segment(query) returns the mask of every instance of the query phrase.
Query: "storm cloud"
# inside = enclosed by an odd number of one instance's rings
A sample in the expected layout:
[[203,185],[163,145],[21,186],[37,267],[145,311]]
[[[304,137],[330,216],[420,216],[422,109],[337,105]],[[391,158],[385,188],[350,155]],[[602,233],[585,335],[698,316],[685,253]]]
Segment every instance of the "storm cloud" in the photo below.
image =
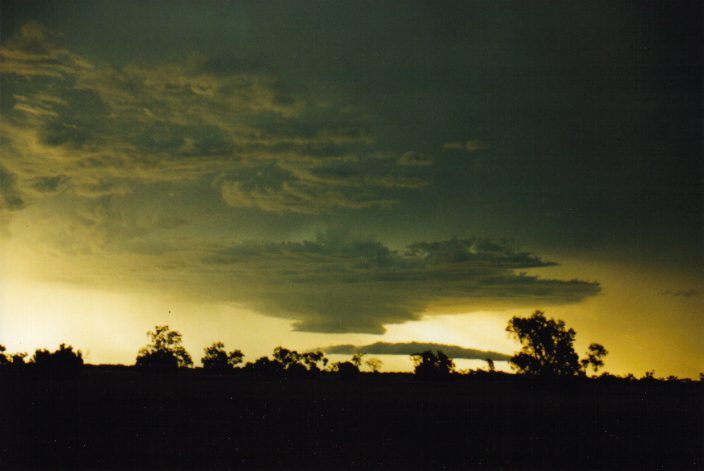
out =
[[56,35],[37,22],[27,22],[0,47],[3,92],[0,131],[3,140],[2,205],[12,210],[44,198],[60,188],[71,194],[89,198],[129,193],[139,186],[172,183],[183,186],[209,180],[210,197],[234,208],[248,208],[274,213],[318,214],[341,208],[388,207],[395,204],[394,190],[418,190],[428,183],[419,166],[408,166],[399,152],[383,152],[373,147],[375,139],[364,120],[345,110],[346,103],[314,95],[291,93],[281,77],[255,64],[243,62],[236,67],[223,67],[195,50],[185,54],[185,60],[133,61],[118,65],[92,61],[57,44]]
[[[524,2],[405,2],[403,9],[386,2],[175,2],[3,1],[0,21],[0,249],[3,259],[0,281],[52,282],[134,298],[142,311],[124,317],[151,315],[146,300],[202,305],[182,329],[204,330],[220,309],[233,313],[233,325],[253,312],[279,319],[266,321],[292,337],[312,339],[306,346],[341,342],[289,331],[381,334],[389,326],[419,319],[430,328],[450,314],[548,308],[558,316],[584,316],[579,324],[631,358],[648,369],[673,359],[679,349],[695,352],[702,259],[702,32],[699,9],[694,2],[591,4],[580,2],[529,5]],[[634,348],[659,336],[668,336],[679,348],[662,345],[646,356]],[[622,325],[637,325],[652,333],[621,342]],[[20,321],[29,333],[39,316]],[[92,316],[86,305],[64,310]]]
[[275,243],[244,243],[213,250],[201,260],[211,275],[216,274],[222,279],[229,279],[238,287],[239,301],[249,304],[262,313],[294,320],[295,330],[333,333],[352,332],[382,334],[386,325],[420,319],[430,307],[452,312],[463,309],[469,310],[487,305],[522,306],[575,303],[599,293],[599,283],[576,280],[544,279],[521,271],[554,265],[532,254],[515,250],[508,244],[477,238],[413,243],[401,249],[393,249],[376,240],[351,238],[337,232],[326,232],[311,241]]

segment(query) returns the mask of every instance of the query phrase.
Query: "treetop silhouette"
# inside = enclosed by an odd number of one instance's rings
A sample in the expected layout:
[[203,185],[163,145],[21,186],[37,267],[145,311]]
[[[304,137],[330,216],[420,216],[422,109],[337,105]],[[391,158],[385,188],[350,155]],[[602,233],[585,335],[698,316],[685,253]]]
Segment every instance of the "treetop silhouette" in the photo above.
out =
[[455,366],[454,361],[447,356],[446,354],[439,350],[435,351],[427,350],[420,353],[411,354],[411,358],[414,364],[414,373],[419,377],[425,379],[430,379],[434,380],[448,378],[454,370]]
[[15,366],[23,366],[25,363],[24,359],[27,355],[27,353],[16,353],[12,354],[6,353],[6,348],[4,345],[0,345],[0,367]]
[[40,349],[36,350],[32,358],[31,363],[36,367],[53,375],[68,376],[78,373],[84,365],[83,355],[80,350],[74,350],[72,346],[68,346],[62,342],[57,350],[51,352],[45,349]]
[[530,316],[525,318],[516,316],[509,320],[506,330],[510,335],[522,344],[521,350],[512,357],[510,361],[512,367],[520,373],[537,376],[573,376],[585,374],[589,366],[595,372],[604,365],[603,358],[608,352],[601,344],[591,343],[586,358],[580,360],[573,346],[576,334],[574,330],[566,327],[564,321],[547,318],[543,311],[537,310]]
[[243,362],[244,354],[239,350],[234,350],[226,353],[223,342],[215,342],[204,349],[205,356],[201,360],[204,370],[212,372],[223,372],[230,371]]
[[168,325],[160,326],[156,325],[153,331],[148,331],[147,335],[151,339],[151,343],[139,350],[136,362],[136,366],[141,369],[153,371],[166,371],[175,370],[179,368],[192,366],[193,362],[189,354],[182,345],[182,336],[180,332],[169,329]]

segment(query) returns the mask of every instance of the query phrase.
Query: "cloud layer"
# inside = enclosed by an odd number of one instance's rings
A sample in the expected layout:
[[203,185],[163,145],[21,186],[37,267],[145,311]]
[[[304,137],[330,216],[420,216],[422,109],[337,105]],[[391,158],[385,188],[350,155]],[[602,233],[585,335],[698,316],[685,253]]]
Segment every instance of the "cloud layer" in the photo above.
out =
[[334,98],[290,90],[282,78],[262,66],[231,59],[222,63],[195,51],[173,61],[166,58],[156,63],[135,61],[124,64],[102,63],[90,60],[57,45],[50,32],[35,22],[25,24],[16,37],[5,40],[0,49],[0,70],[3,92],[0,102],[3,167],[0,171],[2,186],[0,206],[9,212],[62,191],[88,198],[129,193],[139,186],[165,183],[194,184],[204,180],[210,183],[210,191],[226,205],[275,213],[319,214],[338,208],[386,207],[395,204],[394,192],[420,189],[428,183],[420,168],[433,162],[404,159],[401,153],[379,152],[363,118],[349,112]]
[[[36,235],[37,252],[48,241],[47,251],[64,258],[59,278],[112,286],[116,282],[184,292],[205,300],[239,304],[267,315],[291,320],[297,331],[383,333],[386,325],[419,319],[428,312],[467,312],[473,309],[575,303],[600,292],[598,282],[546,279],[524,272],[554,264],[505,243],[476,238],[416,242],[405,247],[393,247],[378,240],[352,237],[345,231],[327,231],[315,239],[280,237],[278,242],[265,242],[261,234],[251,242],[230,233],[251,212],[250,229],[266,218],[320,217],[318,227],[328,225],[323,216],[394,206],[402,196],[419,192],[429,184],[435,163],[427,149],[421,152],[378,143],[372,120],[333,93],[294,87],[267,66],[233,58],[217,59],[201,51],[181,52],[177,60],[167,55],[156,61],[131,60],[121,63],[89,58],[61,46],[56,36],[38,23],[30,22],[0,45],[0,111],[4,119],[0,122],[0,211],[2,216],[31,213],[25,225],[16,224],[26,236]],[[445,144],[445,149],[472,153],[488,149],[485,143],[476,139]]]
[[453,345],[436,343],[418,342],[400,342],[396,343],[382,342],[377,342],[368,345],[358,346],[348,344],[334,345],[321,348],[322,351],[329,354],[353,354],[357,353],[387,355],[410,355],[429,350],[435,351],[439,350],[443,352],[453,359],[472,359],[483,360],[490,359],[494,361],[508,361],[511,357],[511,355],[490,351],[480,350]]
[[375,240],[347,238],[343,233],[323,233],[314,241],[275,243],[270,244],[246,243],[214,249],[200,260],[210,273],[238,285],[239,299],[263,313],[294,320],[296,330],[335,333],[349,332],[384,333],[384,325],[420,319],[428,309],[439,309],[445,312],[465,311],[485,306],[530,306],[578,302],[601,291],[598,283],[575,280],[543,279],[520,271],[554,265],[532,254],[517,251],[509,245],[479,238],[414,243],[400,250],[394,250]]

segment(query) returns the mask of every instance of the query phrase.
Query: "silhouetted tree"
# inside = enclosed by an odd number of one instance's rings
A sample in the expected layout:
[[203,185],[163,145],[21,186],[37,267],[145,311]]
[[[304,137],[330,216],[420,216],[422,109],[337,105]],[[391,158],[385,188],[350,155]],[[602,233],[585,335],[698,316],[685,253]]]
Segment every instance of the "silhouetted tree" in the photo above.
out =
[[489,372],[494,373],[495,371],[495,366],[494,362],[491,358],[487,358],[485,361],[487,362],[487,367]]
[[363,353],[354,353],[352,357],[350,361],[350,362],[358,368],[360,368],[362,364],[363,360],[363,357],[366,355]]
[[17,353],[11,354],[5,353],[7,348],[3,345],[0,345],[0,367],[14,367],[21,366],[25,365],[24,358],[28,355],[25,353]]
[[19,352],[21,353],[15,353],[10,355],[10,362],[11,366],[15,367],[20,366],[24,366],[25,364],[25,360],[23,360],[27,357],[27,353],[23,352]]
[[586,357],[579,361],[585,374],[590,367],[595,374],[604,366],[603,358],[609,353],[602,345],[595,343],[591,343],[588,348],[587,352]]
[[573,347],[576,333],[573,329],[567,329],[563,320],[547,319],[542,311],[536,310],[531,316],[523,318],[517,316],[510,319],[506,331],[522,344],[521,351],[513,356],[510,361],[512,367],[522,374],[545,376],[571,376],[583,374],[587,366],[599,368],[603,365],[603,357],[607,353],[603,346],[596,344],[591,345],[586,358],[580,362],[579,358]]
[[170,330],[168,326],[155,326],[154,330],[146,332],[151,341],[151,343],[140,349],[136,362],[136,366],[141,369],[149,371],[172,371],[182,367],[187,367],[192,366],[192,359],[188,353],[182,345],[182,337],[179,331]]
[[226,353],[223,342],[214,342],[212,345],[204,349],[205,355],[201,360],[204,370],[212,372],[224,372],[232,370],[243,361],[244,355],[240,350],[234,350]]
[[334,363],[332,367],[332,371],[338,375],[345,378],[350,378],[357,377],[360,373],[359,367],[351,361],[346,361],[342,362],[338,362]]
[[649,370],[651,371],[646,371],[642,377],[639,379],[642,381],[656,381],[655,375],[655,371],[653,370]]
[[318,373],[321,369],[320,365],[325,366],[329,362],[322,352],[318,351],[302,353],[279,346],[274,349],[273,356],[274,361],[280,364],[283,372],[288,376],[302,376],[311,373]]
[[290,350],[280,346],[279,346],[274,349],[273,356],[273,360],[281,364],[284,370],[288,369],[299,363],[301,358],[299,353],[294,350]]
[[414,371],[417,376],[426,379],[440,379],[449,377],[454,370],[455,366],[453,360],[439,350],[435,352],[427,350],[420,353],[411,354],[411,358],[415,366]]
[[271,359],[266,356],[262,356],[253,362],[249,362],[245,365],[244,370],[257,376],[266,377],[273,377],[282,376],[284,371],[282,364],[279,362]]
[[323,352],[319,351],[313,351],[301,354],[301,359],[303,363],[307,368],[309,372],[314,373],[318,373],[327,365],[329,360],[325,356]]
[[77,374],[82,368],[84,364],[82,353],[80,350],[74,350],[72,346],[68,346],[63,343],[53,353],[45,349],[37,349],[32,358],[31,363],[38,369],[51,375],[56,375],[61,376]]
[[369,358],[364,362],[365,364],[369,369],[372,373],[378,373],[381,368],[383,364],[382,360],[381,360],[377,358]]

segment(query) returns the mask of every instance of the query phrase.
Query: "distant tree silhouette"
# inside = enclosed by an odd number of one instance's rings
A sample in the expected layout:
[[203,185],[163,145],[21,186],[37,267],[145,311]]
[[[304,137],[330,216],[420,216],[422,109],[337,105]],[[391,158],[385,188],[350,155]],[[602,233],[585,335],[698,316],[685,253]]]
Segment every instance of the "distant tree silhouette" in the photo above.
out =
[[353,378],[359,376],[360,372],[359,368],[356,364],[351,361],[343,361],[341,362],[337,362],[332,365],[332,371],[336,374],[341,377],[348,378]]
[[439,350],[434,352],[429,349],[420,353],[411,354],[411,358],[415,366],[414,371],[418,377],[426,379],[441,379],[449,377],[454,370],[455,366],[453,360],[449,358],[446,354]]
[[148,371],[158,371],[163,372],[175,370],[181,367],[188,367],[193,365],[191,357],[182,345],[182,335],[177,331],[170,330],[168,326],[155,326],[154,330],[146,332],[152,342],[139,350],[135,365],[140,369]]
[[262,356],[255,361],[247,363],[244,368],[245,371],[260,377],[275,377],[283,375],[284,369],[281,363],[271,359],[266,356]]
[[314,373],[319,373],[328,364],[329,360],[325,356],[323,352],[319,351],[314,351],[310,352],[306,352],[301,355],[301,359],[303,363],[307,368],[309,372]]
[[369,358],[364,362],[365,364],[369,369],[372,373],[378,373],[381,368],[383,364],[382,360],[381,360],[377,358]]
[[328,360],[322,352],[318,351],[302,353],[279,346],[273,351],[273,360],[281,366],[281,371],[288,376],[302,376],[313,373],[319,373],[323,367],[327,365]]
[[487,358],[485,361],[487,362],[487,367],[489,372],[493,373],[496,371],[494,362],[491,358]]
[[580,361],[583,370],[585,374],[590,367],[595,374],[604,366],[603,358],[609,353],[602,345],[595,343],[591,343],[587,351],[586,357],[581,360]]
[[360,368],[363,362],[363,357],[366,355],[363,353],[354,353],[352,357],[350,361],[350,362],[358,368]]
[[15,353],[10,355],[10,362],[11,366],[15,367],[20,366],[24,366],[25,364],[25,360],[23,360],[27,357],[27,353],[23,352],[19,352],[21,353]]
[[37,349],[32,358],[31,363],[40,371],[45,372],[51,375],[64,376],[77,374],[82,368],[84,364],[83,356],[81,350],[74,350],[72,346],[68,346],[63,343],[53,353],[45,349]]
[[3,345],[0,345],[0,368],[5,367],[14,367],[21,366],[25,365],[24,358],[28,355],[25,353],[17,353],[11,354],[5,353],[7,348]]
[[646,371],[642,377],[639,379],[642,381],[656,381],[655,372],[654,370],[649,370],[651,371]]
[[273,356],[273,360],[280,365],[280,371],[287,376],[304,376],[307,372],[307,368],[302,362],[302,355],[294,350],[290,350],[283,347],[279,346],[274,349]]
[[510,319],[506,329],[508,333],[522,344],[521,351],[514,355],[510,361],[512,367],[522,374],[541,376],[571,376],[583,374],[590,365],[595,371],[603,365],[603,358],[607,352],[605,348],[598,344],[591,344],[586,358],[581,361],[573,347],[576,334],[575,330],[566,328],[564,321],[546,318],[543,311],[536,310],[531,316],[523,318],[516,316]]
[[230,371],[243,362],[244,354],[239,350],[234,350],[226,353],[223,342],[214,342],[212,345],[204,349],[205,355],[201,360],[204,370],[211,372],[216,372],[220,373]]
[[3,367],[8,366],[11,364],[11,360],[9,355],[4,352],[6,352],[6,348],[5,346],[0,344],[0,367]]

